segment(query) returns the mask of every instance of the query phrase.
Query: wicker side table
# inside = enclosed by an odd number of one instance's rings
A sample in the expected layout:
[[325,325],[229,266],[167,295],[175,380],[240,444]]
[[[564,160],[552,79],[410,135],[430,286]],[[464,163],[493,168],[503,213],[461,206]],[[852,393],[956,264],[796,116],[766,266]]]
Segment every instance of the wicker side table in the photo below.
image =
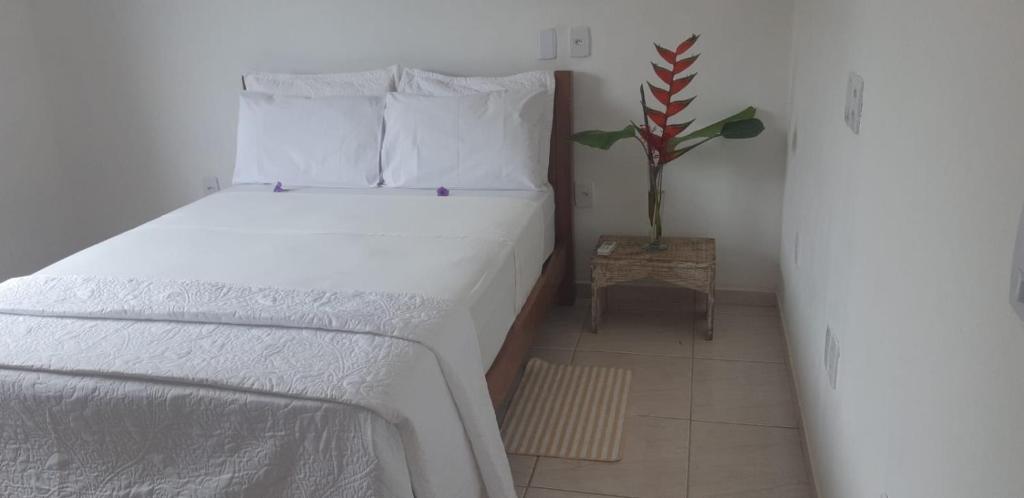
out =
[[607,286],[648,278],[705,293],[708,299],[707,314],[707,340],[713,339],[716,259],[715,240],[708,238],[664,238],[668,249],[661,251],[647,251],[645,247],[649,240],[645,237],[619,236],[601,236],[598,242],[598,246],[606,242],[615,242],[616,246],[613,252],[608,256],[594,255],[592,262],[592,312],[591,323],[592,331],[596,333],[601,319]]

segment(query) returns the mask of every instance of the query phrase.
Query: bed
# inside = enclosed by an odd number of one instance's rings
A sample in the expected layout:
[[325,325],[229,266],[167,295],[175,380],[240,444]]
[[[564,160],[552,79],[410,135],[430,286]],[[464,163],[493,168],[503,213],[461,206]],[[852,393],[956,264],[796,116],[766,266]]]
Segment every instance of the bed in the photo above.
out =
[[555,109],[549,165],[550,189],[536,192],[460,191],[443,198],[425,191],[376,189],[298,189],[278,194],[259,187],[235,187],[208,197],[70,257],[32,275],[0,286],[0,496],[102,496],[514,496],[506,457],[498,435],[495,410],[508,400],[540,319],[554,303],[571,304],[574,297],[571,200],[571,72],[556,72]]

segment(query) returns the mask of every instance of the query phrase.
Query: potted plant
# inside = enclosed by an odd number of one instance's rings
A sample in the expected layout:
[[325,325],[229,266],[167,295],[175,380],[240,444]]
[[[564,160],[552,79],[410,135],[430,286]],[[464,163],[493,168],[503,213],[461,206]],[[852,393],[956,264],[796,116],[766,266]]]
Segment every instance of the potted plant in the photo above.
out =
[[[641,102],[643,109],[643,125],[632,122],[620,130],[613,131],[593,130],[584,131],[571,136],[579,144],[606,150],[622,139],[635,138],[641,146],[646,157],[649,181],[648,206],[648,217],[650,225],[650,237],[649,250],[662,250],[666,247],[662,240],[662,202],[663,198],[662,177],[665,165],[715,138],[742,139],[757,137],[764,129],[763,123],[755,117],[756,109],[751,107],[701,129],[684,134],[693,122],[672,123],[674,117],[687,108],[696,97],[676,98],[692,82],[697,73],[682,76],[696,61],[700,55],[685,56],[697,41],[700,35],[693,35],[671,50],[655,44],[655,48],[668,67],[652,63],[655,74],[665,87],[647,82],[647,88],[641,85]],[[647,89],[659,104],[659,109],[647,105]]]

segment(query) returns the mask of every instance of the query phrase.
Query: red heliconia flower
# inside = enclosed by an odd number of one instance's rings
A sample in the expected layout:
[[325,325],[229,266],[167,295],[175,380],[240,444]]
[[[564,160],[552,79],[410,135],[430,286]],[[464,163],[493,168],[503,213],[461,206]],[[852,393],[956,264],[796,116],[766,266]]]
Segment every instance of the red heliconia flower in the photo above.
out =
[[[678,116],[690,106],[696,97],[685,98],[682,94],[694,80],[696,73],[687,73],[701,55],[687,55],[694,46],[700,36],[692,35],[673,50],[653,44],[662,61],[651,63],[657,80],[641,85],[641,101],[644,120],[640,123],[631,122],[624,128],[609,131],[603,130],[588,130],[576,133],[571,137],[575,142],[606,151],[620,140],[635,139],[640,143],[647,160],[652,187],[656,189],[664,165],[677,159],[715,138],[742,139],[757,137],[764,129],[764,125],[756,116],[757,109],[751,107],[695,131],[687,131],[694,121],[678,121]],[[648,94],[652,97],[648,103]]]
[[699,54],[687,57],[685,55],[697,42],[699,35],[693,35],[678,45],[674,51],[655,44],[655,48],[668,67],[652,63],[655,74],[665,87],[648,82],[647,86],[655,100],[663,106],[663,110],[651,108],[644,102],[645,125],[640,131],[641,138],[645,143],[649,154],[657,156],[658,164],[662,165],[674,159],[676,155],[673,151],[667,150],[670,141],[688,128],[692,121],[675,124],[669,123],[672,118],[687,108],[695,97],[684,99],[676,99],[677,95],[690,85],[697,73],[681,76],[698,59]]

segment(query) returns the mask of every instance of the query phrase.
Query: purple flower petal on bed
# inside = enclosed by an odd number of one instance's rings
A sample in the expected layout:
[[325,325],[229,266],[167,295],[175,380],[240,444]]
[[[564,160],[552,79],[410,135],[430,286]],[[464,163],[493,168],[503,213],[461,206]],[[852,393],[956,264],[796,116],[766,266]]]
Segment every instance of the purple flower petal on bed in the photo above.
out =
[[448,189],[443,186],[442,186],[437,189],[437,196],[444,197],[445,197],[449,196],[450,192]]
[[287,190],[283,188],[282,183],[283,182],[277,182],[275,186],[274,187],[273,192],[277,193],[286,192]]

